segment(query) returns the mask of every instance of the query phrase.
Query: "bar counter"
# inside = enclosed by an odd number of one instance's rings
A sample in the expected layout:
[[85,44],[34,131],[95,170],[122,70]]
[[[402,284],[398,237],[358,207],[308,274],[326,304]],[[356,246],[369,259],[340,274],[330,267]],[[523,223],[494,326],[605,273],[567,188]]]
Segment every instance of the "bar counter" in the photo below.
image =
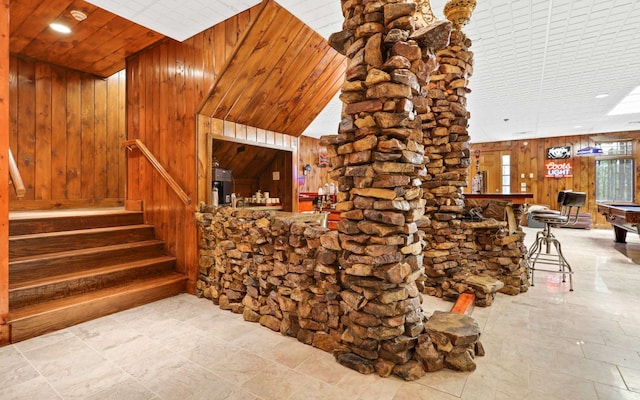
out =
[[528,199],[533,199],[534,195],[531,193],[506,193],[508,194],[500,193],[462,193],[466,199],[485,199],[500,200],[509,201],[517,205],[521,205],[526,204]]

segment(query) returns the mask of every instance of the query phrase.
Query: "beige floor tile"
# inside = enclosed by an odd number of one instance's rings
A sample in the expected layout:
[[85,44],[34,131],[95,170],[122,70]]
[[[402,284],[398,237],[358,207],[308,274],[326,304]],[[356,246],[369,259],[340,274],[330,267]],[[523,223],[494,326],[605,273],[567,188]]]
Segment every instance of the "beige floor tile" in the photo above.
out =
[[124,400],[122,399],[131,400],[161,400],[155,394],[143,386],[133,378],[129,378],[122,381],[118,382],[111,386],[101,388],[97,390],[92,394],[83,399],[87,400]]
[[14,346],[24,353],[32,350],[42,348],[46,348],[63,340],[76,337],[75,335],[66,329],[64,330],[57,331],[23,341],[16,344]]
[[308,399],[321,400],[353,400],[355,399],[336,386],[326,382],[314,380],[308,380],[307,384],[296,390],[287,398],[291,400],[304,400]]
[[[124,371],[91,349],[87,348],[82,349],[65,342],[61,342],[45,350],[44,348],[30,351],[26,355],[36,368],[55,389],[62,396],[66,399],[80,399],[97,393],[126,381],[128,377]],[[69,350],[61,349],[62,345]]]
[[605,340],[605,345],[609,346],[621,348],[636,352],[640,352],[640,337],[633,336],[629,336],[621,333],[607,332],[603,332],[603,336]]
[[293,399],[292,394],[303,392],[306,385],[319,385],[320,381],[310,378],[305,378],[305,375],[276,364],[269,368],[261,371],[249,380],[242,384],[242,388],[252,393],[265,399],[281,400],[284,399]]
[[640,355],[636,352],[630,351],[627,349],[590,343],[584,343],[582,347],[586,358],[594,360],[597,360],[621,366],[640,370]]
[[30,380],[40,376],[38,372],[33,367],[25,357],[14,346],[0,347],[0,388],[3,388],[18,384],[22,382]]
[[530,374],[530,391],[534,393],[544,393],[555,398],[562,399],[591,400],[597,400],[597,396],[593,382],[588,380],[579,378],[571,375],[554,370],[555,371],[544,370],[533,368]]
[[206,341],[196,347],[181,354],[201,367],[229,381],[239,385],[249,380],[263,371],[274,367],[276,363],[258,356],[253,353],[234,347],[227,345],[211,344],[214,342]]
[[335,385],[342,379],[344,372],[347,368],[337,363],[335,359],[331,354],[319,351],[312,357],[308,358],[296,367],[295,370],[296,371],[309,376],[315,377],[323,382]]
[[410,383],[403,383],[400,387],[393,398],[393,400],[451,400],[458,399],[460,397],[445,393],[432,388],[419,385],[414,385]]
[[596,383],[596,390],[598,395],[599,400],[640,400],[640,393],[627,390],[602,384]]
[[285,340],[279,342],[273,347],[261,349],[255,353],[266,359],[280,364],[287,367],[294,369],[307,359],[314,358],[318,355],[318,349],[312,347],[304,344],[293,338],[286,337]]
[[559,352],[557,362],[558,368],[556,370],[581,378],[595,382],[601,383],[616,387],[625,388],[624,382],[616,365],[604,362],[571,355],[564,355]]
[[476,400],[493,399],[495,396],[498,385],[499,386],[498,379],[483,363],[479,363],[480,368],[476,369],[473,373],[468,376],[461,395],[461,398],[467,400]]
[[381,378],[375,374],[368,375],[364,375],[352,370],[345,368],[342,379],[336,385],[340,390],[352,399],[373,400],[389,400],[393,398],[399,389],[405,382],[398,378],[393,377],[385,378]]
[[37,377],[29,380],[24,380],[18,383],[7,386],[2,386],[0,389],[0,399],[13,400],[50,400],[63,399],[47,381],[43,376],[37,376]]
[[238,387],[202,367],[197,365],[181,356],[168,352],[164,354],[157,353],[151,354],[133,363],[124,366],[125,371],[160,398],[167,400],[216,399],[233,399],[232,395],[238,392],[245,393]]
[[[473,316],[483,329],[481,338],[487,356],[476,358],[477,370],[471,373],[442,371],[412,382],[361,374],[339,365],[331,355],[256,324],[243,321],[242,316],[221,310],[208,300],[184,294],[115,314],[0,349],[0,399],[69,399],[85,397],[93,399],[145,399],[322,400],[410,400],[477,400],[590,400],[639,400],[640,380],[640,268],[613,246],[611,231],[561,229],[556,234],[565,245],[565,254],[575,268],[575,292],[568,292],[568,285],[560,283],[558,274],[536,273],[536,286],[518,296],[498,295],[491,307],[474,309]],[[440,299],[424,296],[423,308],[427,316],[436,310],[448,311],[453,304]],[[631,234],[631,244],[640,247],[640,237]],[[529,241],[534,230],[527,230]]]
[[500,387],[496,392],[494,400],[566,400],[572,397],[558,397],[551,395],[547,393],[537,392],[533,392],[521,391],[515,394],[503,391]]
[[412,384],[417,384],[431,388],[441,392],[449,394],[459,398],[462,393],[469,374],[447,369],[444,369],[433,373],[429,373],[417,380],[412,382]]
[[631,391],[640,393],[640,370],[636,369],[633,369],[625,367],[619,367],[620,372],[626,383],[627,388]]

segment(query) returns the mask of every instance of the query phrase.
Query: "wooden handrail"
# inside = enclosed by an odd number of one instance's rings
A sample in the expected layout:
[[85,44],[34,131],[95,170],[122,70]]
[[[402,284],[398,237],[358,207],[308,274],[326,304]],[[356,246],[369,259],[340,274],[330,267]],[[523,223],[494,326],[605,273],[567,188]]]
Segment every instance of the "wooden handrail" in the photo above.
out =
[[11,149],[9,147],[8,151],[9,159],[9,165],[11,181],[13,184],[14,188],[17,198],[21,199],[25,196],[26,190],[20,173],[16,162],[13,156]]
[[179,197],[186,206],[193,202],[179,185],[158,161],[147,147],[138,139],[134,139],[121,142],[123,146],[130,150],[134,147],[138,147],[141,152],[158,172],[161,176]]

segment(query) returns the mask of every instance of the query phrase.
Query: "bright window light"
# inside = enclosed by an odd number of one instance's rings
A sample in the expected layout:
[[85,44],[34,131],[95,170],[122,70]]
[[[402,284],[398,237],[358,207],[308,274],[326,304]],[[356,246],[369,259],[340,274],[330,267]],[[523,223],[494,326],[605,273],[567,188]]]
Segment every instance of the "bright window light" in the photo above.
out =
[[52,23],[48,26],[50,26],[50,28],[57,32],[66,34],[71,33],[71,29],[65,25],[57,23]]
[[628,95],[619,102],[608,114],[609,116],[616,115],[632,114],[636,113],[640,113],[640,86],[638,86]]

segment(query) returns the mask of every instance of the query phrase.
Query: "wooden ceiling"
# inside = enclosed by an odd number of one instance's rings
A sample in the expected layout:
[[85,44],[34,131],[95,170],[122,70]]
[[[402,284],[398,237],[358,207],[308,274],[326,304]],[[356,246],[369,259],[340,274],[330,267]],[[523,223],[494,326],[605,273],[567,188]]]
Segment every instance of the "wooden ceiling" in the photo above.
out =
[[[10,0],[10,50],[12,54],[24,56],[96,75],[100,77],[107,77],[125,68],[125,58],[161,40],[164,36],[81,0]],[[48,25],[53,22],[64,23],[72,29],[72,33],[66,35],[55,32]],[[69,14],[72,9],[84,12],[89,17],[80,23]]]
[[287,151],[266,147],[262,147],[222,140],[213,140],[212,152],[218,161],[220,168],[228,169],[232,171],[234,178],[247,179],[256,179],[264,172],[264,168],[269,166],[280,152],[285,152]]
[[232,58],[217,81],[199,114],[299,137],[338,91],[343,81],[346,67],[346,58],[330,47],[326,40],[274,1],[265,2],[264,7],[247,33],[246,37],[236,49],[236,56]]
[[[261,10],[222,72],[201,110],[203,115],[299,137],[339,90],[344,78],[346,58],[330,47],[326,40],[273,0],[264,0]],[[81,0],[10,0],[10,50],[12,54],[35,59],[102,77],[107,77],[125,68],[127,57],[165,38],[164,36]],[[54,32],[48,25],[52,22],[63,22],[72,29],[72,33],[65,35]],[[70,10],[80,10],[89,17],[80,23],[71,16]]]

